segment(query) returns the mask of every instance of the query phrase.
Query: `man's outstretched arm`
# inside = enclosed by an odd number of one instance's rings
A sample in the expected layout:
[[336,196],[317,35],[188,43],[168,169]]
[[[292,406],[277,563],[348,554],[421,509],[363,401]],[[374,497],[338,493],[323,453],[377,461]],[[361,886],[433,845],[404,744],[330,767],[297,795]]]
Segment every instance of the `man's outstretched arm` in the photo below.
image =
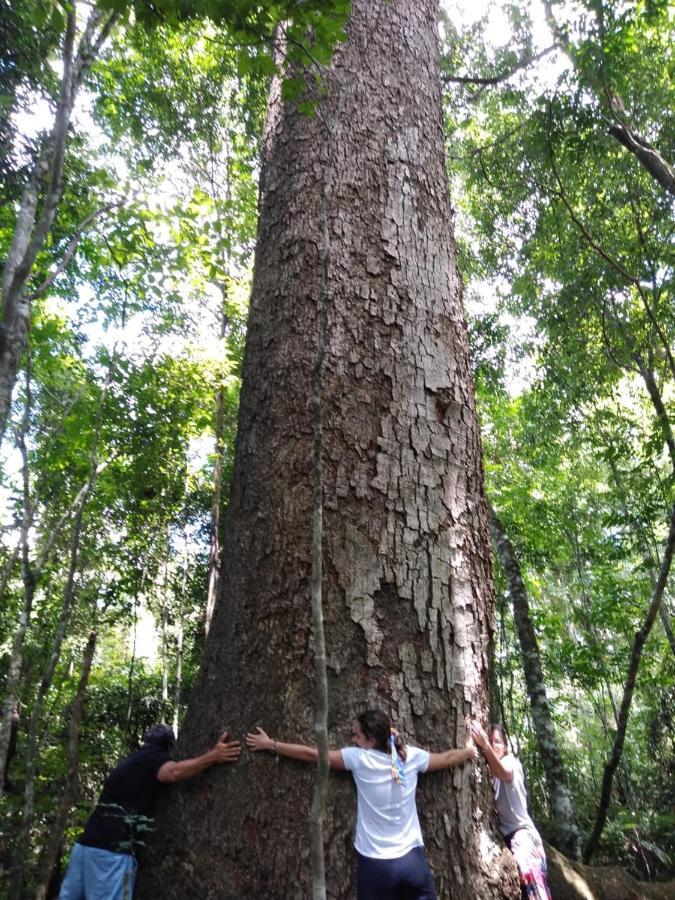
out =
[[198,775],[215,764],[229,763],[236,762],[241,752],[241,746],[239,741],[227,741],[228,735],[226,730],[211,750],[197,757],[176,762],[168,761],[161,766],[157,773],[157,780],[163,783],[175,783],[190,779]]

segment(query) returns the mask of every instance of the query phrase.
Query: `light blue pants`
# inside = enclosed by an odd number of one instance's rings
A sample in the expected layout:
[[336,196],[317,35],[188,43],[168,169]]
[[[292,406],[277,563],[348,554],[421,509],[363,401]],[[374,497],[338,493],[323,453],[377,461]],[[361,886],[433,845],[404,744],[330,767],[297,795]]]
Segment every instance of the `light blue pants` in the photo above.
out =
[[75,843],[72,849],[67,870],[60,889],[59,900],[132,900],[136,873],[136,859],[130,854],[112,852]]

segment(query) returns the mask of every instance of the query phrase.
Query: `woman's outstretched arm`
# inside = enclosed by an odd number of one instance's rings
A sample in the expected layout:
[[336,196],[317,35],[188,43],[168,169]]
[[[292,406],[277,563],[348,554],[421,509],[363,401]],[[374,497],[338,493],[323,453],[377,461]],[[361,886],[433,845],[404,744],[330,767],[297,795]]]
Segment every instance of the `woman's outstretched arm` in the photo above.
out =
[[[270,738],[261,727],[257,726],[255,733],[247,733],[246,738],[246,744],[249,750],[254,752],[263,751],[271,751],[277,755],[282,756],[302,762],[315,764],[318,760],[318,749],[314,746],[284,742]],[[341,750],[329,750],[329,764],[331,768],[338,770],[346,770]]]
[[429,753],[429,764],[426,772],[432,772],[453,767],[468,761],[478,759],[478,752],[472,738],[468,737],[464,748],[452,748],[440,753]]

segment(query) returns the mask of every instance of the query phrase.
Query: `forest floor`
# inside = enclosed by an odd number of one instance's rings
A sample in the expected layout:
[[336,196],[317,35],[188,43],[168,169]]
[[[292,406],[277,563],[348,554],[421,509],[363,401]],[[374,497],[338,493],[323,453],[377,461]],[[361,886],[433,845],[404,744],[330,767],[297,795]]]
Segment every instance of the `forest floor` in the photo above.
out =
[[675,881],[662,883],[656,882],[641,882],[634,879],[622,868],[615,866],[587,866],[570,860],[548,844],[546,848],[552,894],[555,900],[675,900]]

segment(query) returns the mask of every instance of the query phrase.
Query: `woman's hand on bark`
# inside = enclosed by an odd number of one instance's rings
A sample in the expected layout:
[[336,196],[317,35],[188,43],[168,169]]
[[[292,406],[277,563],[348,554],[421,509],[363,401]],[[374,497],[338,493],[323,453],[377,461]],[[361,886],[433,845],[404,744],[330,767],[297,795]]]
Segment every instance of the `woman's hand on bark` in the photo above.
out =
[[481,749],[485,749],[489,742],[487,735],[481,725],[477,722],[473,720],[469,720],[469,726],[470,734],[475,742]]
[[274,747],[274,742],[260,726],[256,726],[256,733],[247,733],[246,738],[246,744],[249,750],[256,752],[259,751],[272,750]]

